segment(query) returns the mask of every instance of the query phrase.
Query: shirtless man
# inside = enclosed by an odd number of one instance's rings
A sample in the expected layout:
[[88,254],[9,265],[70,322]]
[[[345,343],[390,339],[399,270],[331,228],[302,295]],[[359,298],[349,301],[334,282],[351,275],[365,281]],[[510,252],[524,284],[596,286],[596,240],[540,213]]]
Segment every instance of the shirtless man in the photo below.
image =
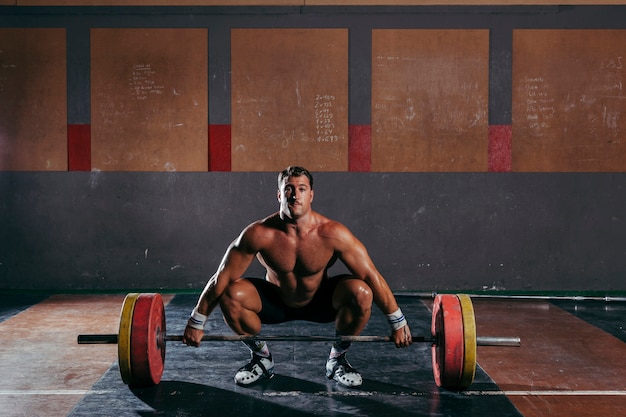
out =
[[[260,333],[262,324],[279,323],[292,320],[304,320],[323,323],[335,321],[336,335],[359,335],[370,318],[372,301],[387,315],[396,347],[406,347],[412,343],[411,332],[390,288],[373,263],[364,246],[345,226],[312,210],[311,205],[314,196],[312,175],[303,167],[288,167],[278,175],[278,191],[279,211],[246,227],[229,246],[217,271],[209,280],[192,312],[184,332],[183,342],[192,346],[199,346],[207,317],[219,304],[228,325],[238,335],[254,336]],[[261,379],[273,377],[274,363],[267,344],[262,340],[245,341],[251,352],[251,361],[236,372],[235,382],[240,385],[248,385]],[[356,387],[362,384],[361,376],[347,361],[346,352],[350,346],[350,342],[334,342],[326,366],[326,376],[347,387]],[[267,271],[265,279],[241,278],[256,256]],[[328,276],[328,269],[337,259],[341,260],[352,274],[333,277]]]

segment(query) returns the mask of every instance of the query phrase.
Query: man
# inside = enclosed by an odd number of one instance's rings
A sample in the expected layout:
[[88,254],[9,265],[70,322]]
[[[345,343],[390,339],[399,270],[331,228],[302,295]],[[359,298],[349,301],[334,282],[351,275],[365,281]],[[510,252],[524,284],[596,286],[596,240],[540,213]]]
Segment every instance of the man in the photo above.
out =
[[[392,330],[392,339],[397,347],[406,347],[412,343],[410,329],[387,283],[375,267],[364,246],[345,226],[312,210],[311,206],[314,196],[312,175],[303,167],[288,167],[278,175],[278,191],[279,211],[246,227],[235,241],[230,244],[216,273],[210,278],[193,311],[184,333],[183,342],[197,347],[202,339],[206,318],[219,304],[228,325],[236,334],[254,336],[260,333],[262,325],[295,320],[304,320],[323,323],[335,321],[336,335],[359,335],[369,320],[373,301],[386,315]],[[251,352],[251,361],[236,372],[235,382],[240,385],[248,385],[261,379],[273,377],[274,361],[265,341],[253,339],[245,342]],[[350,342],[335,342],[332,347],[326,366],[326,376],[347,387],[356,387],[362,384],[362,377],[345,359]],[[241,278],[256,256],[267,271],[265,279]],[[327,270],[337,259],[341,260],[350,271],[350,275],[330,277]]]

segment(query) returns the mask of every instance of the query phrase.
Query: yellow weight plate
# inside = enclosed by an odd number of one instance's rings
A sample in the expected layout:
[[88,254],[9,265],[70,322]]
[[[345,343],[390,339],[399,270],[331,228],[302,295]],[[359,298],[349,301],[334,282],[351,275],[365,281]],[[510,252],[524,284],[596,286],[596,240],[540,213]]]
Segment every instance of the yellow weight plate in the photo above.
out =
[[133,383],[131,364],[131,335],[133,314],[135,305],[139,294],[137,293],[128,293],[124,300],[120,315],[120,319],[118,337],[118,362],[122,379],[125,384]]
[[460,301],[463,319],[464,347],[464,356],[463,369],[460,381],[459,388],[464,389],[470,386],[473,382],[475,376],[477,351],[476,344],[476,333],[475,316],[472,302],[470,297],[465,294],[458,294],[459,301]]

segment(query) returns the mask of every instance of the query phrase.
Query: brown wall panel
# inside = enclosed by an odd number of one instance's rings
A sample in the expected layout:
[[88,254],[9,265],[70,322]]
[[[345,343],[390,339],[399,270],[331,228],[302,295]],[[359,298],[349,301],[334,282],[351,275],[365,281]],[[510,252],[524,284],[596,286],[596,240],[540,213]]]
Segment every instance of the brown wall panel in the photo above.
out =
[[206,171],[208,167],[208,99],[207,74],[208,56],[207,49],[208,35],[206,29],[91,29],[92,166],[94,170],[113,171]]
[[300,164],[317,171],[348,171],[348,29],[234,29],[232,35],[232,171],[277,171],[291,164]]
[[513,171],[571,171],[582,172],[626,170],[626,96],[625,92],[626,40],[626,30],[515,30],[513,49],[513,140],[512,155]]
[[27,171],[31,170],[52,171],[67,171],[67,90],[65,29],[34,29],[2,28],[0,32],[0,170]]
[[292,5],[301,6],[305,5],[305,0],[0,0],[1,1],[6,1],[11,3],[23,6],[249,6],[253,5],[276,6]]
[[408,29],[404,30],[373,30],[372,50],[372,171],[422,172],[427,171],[487,171],[489,34],[488,30],[432,30]]

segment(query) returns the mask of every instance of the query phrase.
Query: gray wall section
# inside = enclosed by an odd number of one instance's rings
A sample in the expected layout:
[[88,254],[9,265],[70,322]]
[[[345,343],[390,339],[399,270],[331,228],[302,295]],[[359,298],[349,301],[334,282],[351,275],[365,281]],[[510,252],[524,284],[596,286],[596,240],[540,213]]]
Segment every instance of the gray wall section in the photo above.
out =
[[[442,173],[316,173],[314,208],[347,225],[366,245],[374,261],[395,291],[470,290],[495,289],[513,291],[626,291],[626,204],[626,173],[493,174]],[[1,210],[0,225],[0,288],[69,290],[200,289],[216,268],[226,247],[245,225],[276,210],[276,176],[272,173],[0,173]],[[249,274],[260,274],[260,267],[255,264]]]

